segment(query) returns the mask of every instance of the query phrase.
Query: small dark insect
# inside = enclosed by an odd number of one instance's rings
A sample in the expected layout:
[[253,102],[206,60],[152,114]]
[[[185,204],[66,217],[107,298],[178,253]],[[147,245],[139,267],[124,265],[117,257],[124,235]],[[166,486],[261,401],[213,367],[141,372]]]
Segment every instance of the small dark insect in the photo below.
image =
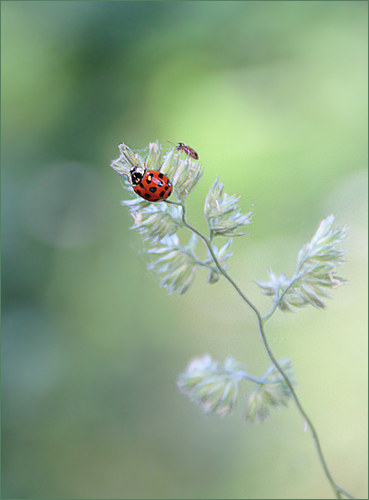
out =
[[[184,143],[181,142],[180,141],[176,147],[177,150],[185,153],[192,158],[196,160],[200,159],[199,158],[199,156],[197,152],[192,148]],[[167,141],[174,145],[176,145],[170,141]]]
[[133,166],[130,170],[130,179],[136,194],[148,201],[154,202],[166,199],[169,197],[172,191],[172,185],[167,176],[160,172],[151,170],[147,170],[137,166]]

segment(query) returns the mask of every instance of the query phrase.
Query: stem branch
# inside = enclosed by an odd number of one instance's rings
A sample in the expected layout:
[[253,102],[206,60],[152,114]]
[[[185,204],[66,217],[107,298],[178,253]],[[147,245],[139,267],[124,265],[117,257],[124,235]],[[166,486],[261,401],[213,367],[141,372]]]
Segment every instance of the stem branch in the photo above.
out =
[[[277,361],[271,349],[264,330],[264,323],[273,315],[284,295],[293,284],[296,278],[292,278],[290,284],[276,301],[270,313],[262,317],[259,311],[241,290],[234,281],[222,267],[216,257],[211,244],[211,238],[207,238],[195,228],[188,223],[186,219],[186,211],[184,203],[182,203],[182,217],[183,225],[198,236],[206,246],[219,272],[233,287],[240,296],[254,312],[257,318],[260,335],[264,346],[271,361],[283,378],[291,393],[299,412],[310,429],[317,450],[318,456],[325,474],[335,494],[336,498],[341,499],[343,494],[348,498],[353,499],[354,497],[348,493],[335,482],[328,468],[316,430],[301,404],[291,382]],[[252,381],[257,382],[257,378]]]

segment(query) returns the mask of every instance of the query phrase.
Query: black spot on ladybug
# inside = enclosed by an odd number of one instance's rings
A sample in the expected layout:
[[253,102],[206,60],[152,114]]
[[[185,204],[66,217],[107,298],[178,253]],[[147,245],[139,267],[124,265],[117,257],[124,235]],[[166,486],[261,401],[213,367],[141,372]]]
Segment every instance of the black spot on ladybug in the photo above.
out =
[[159,196],[162,198],[164,196],[165,192],[164,190],[162,191],[161,191]]
[[141,196],[141,191],[138,189],[136,189],[136,193]]
[[162,179],[164,178],[164,174],[160,173],[159,172],[158,176],[161,180]]
[[158,186],[160,186],[160,187],[164,185],[164,182],[160,180],[158,180]]
[[145,193],[145,197],[148,201],[151,197],[152,196],[148,193]]
[[144,188],[144,187],[142,183],[142,180],[139,184],[139,185],[143,190]]
[[153,176],[149,175],[146,180],[146,181],[148,184],[151,183],[152,179],[152,177]]
[[166,188],[164,188],[166,192],[169,188],[168,184],[167,186],[164,187]]
[[149,188],[150,192],[155,193],[157,190],[157,188],[155,187],[151,187]]
[[168,183],[167,183],[170,188],[171,184],[171,183],[168,179]]

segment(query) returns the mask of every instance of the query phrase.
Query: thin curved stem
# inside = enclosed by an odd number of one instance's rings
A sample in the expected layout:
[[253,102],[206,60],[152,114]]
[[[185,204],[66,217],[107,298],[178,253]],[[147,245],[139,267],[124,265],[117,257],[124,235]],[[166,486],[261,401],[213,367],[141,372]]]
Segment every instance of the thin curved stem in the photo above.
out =
[[270,312],[262,318],[264,322],[268,320],[273,315],[280,303],[283,298],[288,291],[292,286],[296,280],[297,278],[296,274],[290,281],[290,282],[286,288],[279,297],[277,297],[273,306]]
[[320,461],[326,476],[331,485],[336,497],[341,500],[343,494],[348,498],[355,498],[338,485],[334,480],[328,468],[320,443],[317,432],[312,422],[303,408],[299,400],[291,382],[277,361],[271,349],[264,330],[264,323],[270,318],[277,308],[280,301],[294,282],[294,278],[275,303],[270,313],[263,318],[258,310],[242,291],[234,281],[222,267],[217,259],[212,247],[210,239],[207,238],[195,228],[188,223],[186,219],[186,213],[184,204],[182,204],[182,217],[183,225],[196,234],[203,242],[206,246],[220,274],[230,283],[240,296],[254,312],[257,318],[259,330],[263,344],[271,361],[283,378],[291,393],[291,395],[299,411],[310,430],[312,434]]
[[183,204],[181,202],[177,202],[170,200],[160,200],[160,201],[165,203],[168,204],[180,206],[183,208]]
[[215,255],[209,239],[207,238],[195,228],[188,223],[185,216],[185,207],[186,206],[182,205],[182,219],[184,226],[196,234],[204,243],[207,247],[209,251],[220,274],[222,274],[232,285],[238,293],[254,312],[260,320],[262,319],[260,314],[256,307],[252,303],[243,293],[237,285],[228,275],[221,266],[218,261]]
[[334,491],[337,498],[341,498],[341,492],[343,491],[339,485],[335,482],[328,468],[325,458],[323,454],[318,436],[314,426],[302,406],[292,385],[292,384],[287,376],[276,360],[272,352],[265,334],[264,327],[262,319],[259,323],[259,331],[262,338],[263,343],[267,351],[269,357],[274,365],[280,373],[284,379],[289,389],[297,407],[300,413],[303,417],[311,431],[317,449],[318,455],[325,473]]
[[[216,269],[209,264],[206,263],[197,259],[196,258],[195,263],[199,266],[205,267],[213,271],[216,271]],[[183,248],[181,252],[191,254],[188,252],[183,252]],[[192,257],[194,256],[192,255],[191,255]]]
[[293,277],[291,279],[288,285],[283,291],[280,296],[276,298],[275,302],[270,312],[262,318],[264,322],[268,320],[273,315],[283,298],[295,282],[295,281],[301,277],[301,274],[299,274],[299,268],[295,273]]
[[338,487],[339,492],[346,496],[347,498],[355,500],[355,497],[350,494],[342,488],[340,487]]
[[237,372],[233,374],[235,374],[239,376],[240,378],[249,380],[259,385],[273,385],[281,383],[284,380],[267,381],[263,379],[265,378],[259,379],[258,379],[249,375],[245,372]]

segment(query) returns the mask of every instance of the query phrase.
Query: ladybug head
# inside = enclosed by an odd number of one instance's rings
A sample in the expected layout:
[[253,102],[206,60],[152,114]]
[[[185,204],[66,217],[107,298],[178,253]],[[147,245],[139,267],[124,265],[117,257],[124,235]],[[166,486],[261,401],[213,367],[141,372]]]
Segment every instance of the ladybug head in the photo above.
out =
[[130,169],[131,181],[134,186],[140,183],[144,177],[145,171],[146,170],[141,167],[138,166],[134,166]]

